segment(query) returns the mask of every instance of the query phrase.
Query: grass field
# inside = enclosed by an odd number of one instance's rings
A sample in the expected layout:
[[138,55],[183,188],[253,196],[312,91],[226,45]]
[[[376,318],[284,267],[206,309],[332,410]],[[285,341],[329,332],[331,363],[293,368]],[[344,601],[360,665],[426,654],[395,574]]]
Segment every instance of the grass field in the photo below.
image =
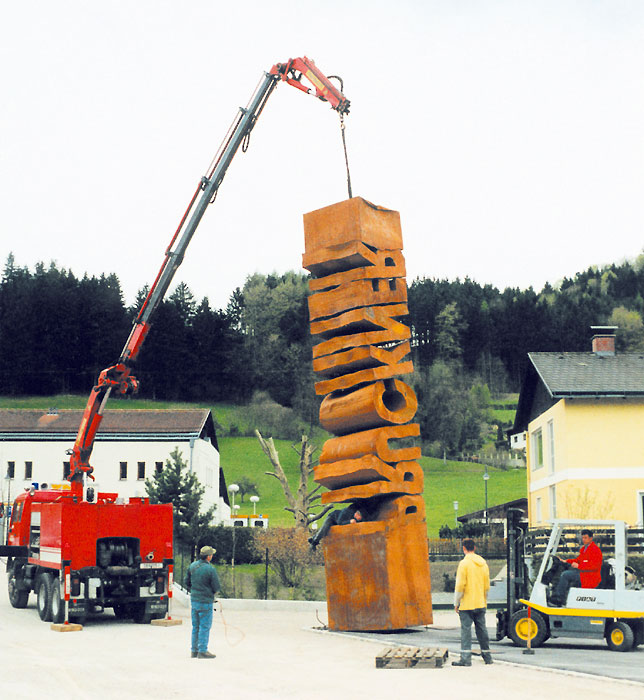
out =
[[[485,508],[483,465],[469,462],[444,461],[438,458],[424,457],[420,461],[425,477],[424,493],[429,536],[436,536],[442,524],[454,525],[453,501],[459,501],[458,515]],[[260,499],[257,511],[268,515],[273,526],[290,526],[293,522],[293,516],[283,509],[286,503],[279,481],[264,473],[273,469],[255,437],[219,437],[219,444],[221,463],[227,484],[233,483],[245,475],[257,484]],[[141,400],[112,400],[109,409],[170,409],[209,408],[224,431],[233,423],[243,430],[250,427],[245,424],[243,407],[231,404],[219,404],[213,405]],[[491,506],[527,495],[525,470],[504,470],[488,467],[488,505]],[[36,408],[83,409],[86,402],[86,397],[65,395],[49,397],[0,398],[0,408]],[[289,440],[275,440],[282,464],[293,489],[298,487],[298,454]],[[247,497],[240,510],[240,514],[253,512]],[[318,447],[322,446],[325,436],[321,431],[313,437]],[[316,485],[311,481],[311,489]]]
[[[459,502],[458,515],[485,508],[484,478],[484,466],[476,463],[448,461],[444,463],[442,459],[423,457],[420,461],[425,477],[424,493],[429,536],[438,536],[438,530],[443,524],[454,525],[454,500]],[[255,438],[221,438],[219,442],[221,463],[228,484],[246,475],[257,484],[260,497],[258,511],[268,514],[274,526],[287,526],[293,523],[292,515],[283,509],[285,501],[280,484],[274,477],[268,476],[264,473],[273,469]],[[488,467],[488,506],[526,496],[526,476],[524,470],[504,470]],[[292,486],[296,487],[299,479],[298,464],[298,455],[289,441],[275,440],[281,463]],[[239,513],[251,512],[247,499]],[[316,485],[311,481],[312,488]]]

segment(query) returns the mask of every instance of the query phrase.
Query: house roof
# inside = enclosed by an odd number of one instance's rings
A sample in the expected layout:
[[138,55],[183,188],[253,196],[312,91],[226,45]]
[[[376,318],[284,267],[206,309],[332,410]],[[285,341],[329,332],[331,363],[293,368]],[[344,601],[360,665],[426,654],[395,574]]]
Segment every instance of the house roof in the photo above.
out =
[[[141,410],[106,410],[97,435],[97,440],[134,440],[138,439],[173,440],[209,437],[217,448],[215,427],[211,412],[207,409],[181,410]],[[75,439],[83,414],[82,410],[57,410],[45,411],[34,409],[0,409],[0,439],[5,440],[27,439],[38,440],[64,440]]]
[[593,352],[534,352],[528,354],[530,362],[522,385],[513,429],[513,433],[526,429],[530,420],[561,399],[579,398],[600,400],[644,397],[644,353],[620,353],[612,355],[600,355]]
[[573,352],[559,353],[535,352],[528,355],[531,362],[552,397],[559,398],[578,396],[616,397],[635,396],[644,396],[644,353],[626,353],[609,356],[601,356],[591,352]]
[[[527,511],[527,497],[522,497],[517,499],[492,506],[489,506],[487,510],[489,518],[494,517],[506,517],[507,511],[511,508],[520,508]],[[485,509],[481,509],[473,512],[467,513],[457,517],[458,522],[464,523],[470,520],[480,520],[485,518]]]

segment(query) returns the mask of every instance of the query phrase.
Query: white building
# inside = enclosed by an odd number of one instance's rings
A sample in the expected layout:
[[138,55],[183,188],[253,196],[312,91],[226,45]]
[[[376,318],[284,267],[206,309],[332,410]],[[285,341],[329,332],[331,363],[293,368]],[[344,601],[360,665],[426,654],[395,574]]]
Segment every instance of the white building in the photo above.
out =
[[[224,475],[221,469],[214,421],[208,409],[192,410],[106,410],[97,434],[90,462],[94,469],[95,491],[116,492],[122,497],[145,496],[145,479],[162,470],[171,453],[178,447],[183,459],[205,488],[203,503],[204,509],[216,504],[213,525],[230,519],[230,509]],[[64,477],[69,471],[69,457],[67,453],[73,446],[83,413],[78,410],[6,410],[0,410],[0,482],[2,490],[2,502],[10,502],[16,494],[35,483],[42,484],[64,483]]]

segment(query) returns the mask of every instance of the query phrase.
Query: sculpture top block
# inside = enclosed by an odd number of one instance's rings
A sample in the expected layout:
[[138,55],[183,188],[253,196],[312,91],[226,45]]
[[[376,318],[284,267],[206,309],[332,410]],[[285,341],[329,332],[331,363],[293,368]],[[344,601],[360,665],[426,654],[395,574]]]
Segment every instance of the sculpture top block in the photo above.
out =
[[378,250],[402,250],[402,235],[399,212],[375,205],[360,197],[354,198],[304,214],[305,250],[305,257],[320,249],[333,247],[355,241],[359,241]]

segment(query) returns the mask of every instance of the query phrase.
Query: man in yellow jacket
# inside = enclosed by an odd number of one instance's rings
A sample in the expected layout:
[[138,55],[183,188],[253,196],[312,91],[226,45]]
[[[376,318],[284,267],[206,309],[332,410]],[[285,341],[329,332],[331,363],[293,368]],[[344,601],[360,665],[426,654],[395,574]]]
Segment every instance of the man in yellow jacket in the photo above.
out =
[[461,626],[461,656],[459,661],[452,662],[452,666],[471,666],[471,627],[474,622],[476,635],[482,654],[483,659],[486,664],[492,664],[488,635],[485,620],[488,592],[490,587],[489,568],[484,558],[475,553],[475,542],[471,539],[464,539],[462,543],[464,556],[458,566],[455,587],[454,607],[460,618]]

